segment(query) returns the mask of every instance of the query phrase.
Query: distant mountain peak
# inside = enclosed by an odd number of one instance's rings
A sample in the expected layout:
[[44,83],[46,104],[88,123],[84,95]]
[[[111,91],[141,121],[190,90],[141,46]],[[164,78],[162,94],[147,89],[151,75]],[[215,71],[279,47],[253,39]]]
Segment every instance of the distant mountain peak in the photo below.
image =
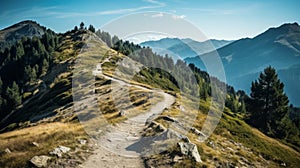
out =
[[23,36],[31,38],[34,36],[41,37],[44,33],[46,30],[47,29],[43,26],[42,26],[35,21],[29,20],[25,20],[10,26],[2,30],[0,30],[0,50],[4,48],[5,47],[9,46],[15,42],[15,41],[20,40]]
[[41,27],[36,21],[30,20],[26,20],[19,22],[8,27],[3,29],[4,30],[0,30],[3,31],[11,29],[16,28],[23,26],[28,25],[40,26]]

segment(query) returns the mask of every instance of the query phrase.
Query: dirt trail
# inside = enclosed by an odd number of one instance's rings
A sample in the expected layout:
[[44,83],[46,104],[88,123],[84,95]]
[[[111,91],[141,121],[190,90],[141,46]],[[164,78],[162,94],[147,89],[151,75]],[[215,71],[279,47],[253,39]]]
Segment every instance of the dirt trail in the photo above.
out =
[[98,140],[97,144],[98,148],[94,152],[80,167],[93,168],[99,167],[104,168],[117,168],[121,167],[123,168],[144,167],[143,160],[139,157],[144,147],[141,138],[142,138],[141,134],[145,125],[146,120],[152,115],[160,113],[166,108],[171,106],[175,102],[175,98],[171,95],[161,91],[155,90],[151,90],[147,88],[140,86],[127,83],[118,79],[113,78],[105,75],[100,70],[99,72],[107,78],[117,82],[121,85],[133,86],[142,89],[149,91],[155,92],[163,96],[163,100],[151,106],[151,108],[148,112],[129,119],[115,126],[111,126],[108,132]]

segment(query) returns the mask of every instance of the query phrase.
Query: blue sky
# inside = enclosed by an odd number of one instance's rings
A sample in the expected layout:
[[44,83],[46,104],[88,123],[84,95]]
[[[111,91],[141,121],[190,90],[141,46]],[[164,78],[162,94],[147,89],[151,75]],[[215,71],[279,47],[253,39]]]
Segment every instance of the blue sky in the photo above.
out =
[[137,12],[155,11],[170,13],[176,15],[181,19],[185,19],[197,26],[208,38],[225,39],[232,40],[247,37],[253,37],[264,31],[270,27],[275,27],[288,22],[300,22],[300,13],[299,11],[300,1],[294,1],[288,0],[282,1],[270,0],[262,1],[256,0],[248,1],[232,0],[222,1],[180,0],[132,0],[128,1],[122,0],[109,1],[99,0],[90,1],[78,0],[32,0],[28,1],[11,0],[2,2],[0,8],[0,30],[19,21],[30,19],[35,20],[41,24],[57,32],[64,32],[71,29],[76,25],[83,21],[87,24],[92,24],[98,28],[108,22],[121,16]]

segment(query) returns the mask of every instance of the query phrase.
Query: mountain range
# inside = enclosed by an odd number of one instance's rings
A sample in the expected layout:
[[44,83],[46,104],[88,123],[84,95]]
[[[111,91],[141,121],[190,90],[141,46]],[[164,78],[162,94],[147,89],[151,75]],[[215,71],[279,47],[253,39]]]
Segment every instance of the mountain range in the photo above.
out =
[[[251,84],[252,81],[258,78],[259,73],[266,67],[270,65],[274,67],[279,72],[279,77],[285,85],[285,91],[289,97],[291,103],[297,106],[300,106],[300,90],[297,85],[300,81],[300,38],[300,26],[296,23],[287,23],[275,28],[271,28],[259,35],[253,38],[246,38],[235,41],[216,50],[222,60],[226,76],[226,81],[237,89],[241,89],[249,93]],[[185,58],[186,63],[192,63],[202,69],[205,69],[201,60],[201,57],[208,57],[214,54],[214,52],[210,52],[193,57]]]
[[142,46],[151,47],[153,51],[161,55],[163,55],[167,54],[173,58],[175,60],[180,59],[184,59],[188,57],[192,57],[198,55],[213,51],[230,43],[234,41],[220,40],[212,39],[201,42],[188,38],[183,39],[177,38],[164,38],[159,40],[153,41],[146,41],[139,44]]

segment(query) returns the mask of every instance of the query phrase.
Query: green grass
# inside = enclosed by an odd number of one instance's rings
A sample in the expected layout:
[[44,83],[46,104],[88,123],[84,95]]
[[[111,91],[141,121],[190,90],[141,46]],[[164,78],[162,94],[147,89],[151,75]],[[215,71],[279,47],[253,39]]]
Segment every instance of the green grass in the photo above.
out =
[[142,69],[139,74],[135,75],[133,79],[134,80],[138,82],[142,83],[158,88],[165,90],[179,92],[179,88],[171,81],[170,82],[171,75],[165,71],[159,70],[159,72],[158,74],[158,70],[153,68],[144,68],[146,69]]
[[[282,161],[286,163],[288,167],[296,167],[300,165],[300,156],[298,152],[274,139],[268,137],[257,130],[251,127],[243,121],[234,116],[232,112],[225,110],[218,126],[215,133],[220,135],[225,136],[243,144],[247,147],[251,149],[256,153],[262,155],[265,159],[274,161],[278,163],[282,162]],[[226,135],[227,130],[231,133]]]

